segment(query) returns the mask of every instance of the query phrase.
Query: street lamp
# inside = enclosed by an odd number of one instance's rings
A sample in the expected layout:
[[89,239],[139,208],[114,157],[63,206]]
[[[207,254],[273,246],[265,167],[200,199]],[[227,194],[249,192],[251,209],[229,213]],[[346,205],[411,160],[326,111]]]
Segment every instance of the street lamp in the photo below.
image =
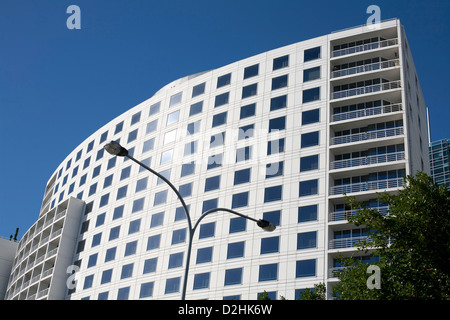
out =
[[115,156],[126,157],[133,161],[157,176],[167,183],[172,190],[174,191],[181,203],[185,211],[187,217],[189,234],[188,250],[187,250],[185,271],[181,299],[185,301],[187,283],[190,261],[191,251],[194,234],[201,220],[210,214],[220,211],[224,211],[244,218],[254,222],[262,229],[265,231],[270,232],[274,231],[277,227],[272,223],[263,219],[258,220],[242,214],[233,210],[225,208],[216,208],[208,210],[202,214],[200,218],[196,222],[193,227],[189,211],[183,198],[179,192],[171,182],[165,177],[142,163],[131,156],[129,154],[128,150],[123,147],[118,143],[114,141],[110,142],[103,147],[109,153]]

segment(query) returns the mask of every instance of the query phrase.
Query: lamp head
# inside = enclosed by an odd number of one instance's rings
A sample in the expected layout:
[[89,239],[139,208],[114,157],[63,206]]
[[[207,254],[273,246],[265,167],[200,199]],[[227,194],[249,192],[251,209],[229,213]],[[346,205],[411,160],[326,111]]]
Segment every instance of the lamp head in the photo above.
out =
[[114,141],[111,141],[111,142],[105,145],[104,148],[106,151],[112,155],[119,156],[123,157],[128,155],[128,150],[124,148],[118,143]]
[[257,225],[265,231],[271,232],[275,230],[276,228],[276,227],[273,223],[266,220],[260,219],[257,223]]

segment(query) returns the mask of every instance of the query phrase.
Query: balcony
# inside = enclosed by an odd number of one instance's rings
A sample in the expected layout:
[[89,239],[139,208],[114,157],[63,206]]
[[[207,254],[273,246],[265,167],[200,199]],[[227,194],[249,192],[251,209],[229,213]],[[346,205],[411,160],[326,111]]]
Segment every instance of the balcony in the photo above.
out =
[[398,38],[392,38],[394,39],[383,40],[381,41],[364,44],[351,47],[332,51],[331,56],[332,58],[339,57],[351,54],[369,51],[374,50],[381,48],[389,47],[394,46],[398,44]]
[[359,237],[353,237],[338,239],[333,239],[329,241],[329,249],[336,249],[351,248],[355,246],[358,242],[366,240],[369,241],[371,240],[371,237],[367,236],[361,236]]
[[400,65],[399,59],[392,59],[394,60],[383,61],[370,64],[367,64],[349,68],[333,71],[331,73],[331,77],[332,79],[336,78],[341,77],[362,73],[389,68],[395,67]]
[[387,82],[365,86],[338,91],[331,93],[331,99],[338,99],[345,98],[362,95],[377,92],[391,90],[401,88],[401,83],[399,79],[394,81]]
[[405,160],[405,155],[404,150],[400,152],[390,153],[357,158],[334,161],[330,163],[330,170],[340,169],[354,167],[370,165],[384,163]]
[[396,104],[392,104],[383,106],[379,106],[375,107],[356,110],[334,114],[333,113],[331,122],[335,122],[358,118],[367,117],[384,114],[395,112],[402,111],[402,106],[401,102]]
[[[329,215],[329,222],[339,221],[343,221],[348,220],[348,218],[355,215],[357,210],[356,209],[354,210],[350,210],[331,212]],[[388,214],[388,210],[389,208],[388,206],[384,206],[382,207],[368,208],[371,209],[375,209],[381,214],[384,216]]]
[[399,188],[404,186],[404,181],[403,177],[399,178],[395,178],[382,180],[368,181],[356,183],[342,185],[334,186],[330,188],[330,195],[338,195],[361,192],[375,190],[385,190],[391,188]]
[[382,129],[359,133],[352,134],[341,136],[331,138],[330,145],[337,145],[341,144],[350,143],[375,139],[379,139],[396,136],[403,135],[404,131],[403,126],[391,128]]

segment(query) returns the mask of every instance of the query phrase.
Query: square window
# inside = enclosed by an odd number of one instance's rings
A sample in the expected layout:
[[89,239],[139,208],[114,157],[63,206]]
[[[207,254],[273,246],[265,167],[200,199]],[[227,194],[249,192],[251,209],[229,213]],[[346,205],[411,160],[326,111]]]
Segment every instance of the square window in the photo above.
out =
[[223,153],[219,154],[212,155],[208,157],[207,170],[208,170],[223,166],[222,165],[222,163]]
[[117,300],[128,300],[129,297],[130,287],[126,287],[124,288],[120,288],[118,291]]
[[151,106],[150,107],[149,112],[149,116],[155,115],[155,114],[159,113],[160,109],[160,102],[159,102],[157,103],[156,103]]
[[319,156],[317,155],[313,155],[311,156],[301,157],[300,160],[300,172],[311,171],[309,170],[314,170],[318,169],[318,162]]
[[246,231],[246,227],[247,219],[243,217],[238,217],[234,218],[231,218],[230,221],[229,233],[235,233],[239,232]]
[[120,230],[120,226],[116,226],[118,227],[111,228],[111,230],[109,232],[109,239],[108,239],[109,241],[119,238]]
[[320,100],[320,87],[317,87],[315,88],[303,90],[303,96],[302,101],[303,103],[307,103]]
[[204,101],[200,101],[190,106],[190,109],[189,116],[192,116],[198,114],[202,112],[203,102]]
[[123,215],[124,207],[123,205],[118,207],[117,206],[114,210],[113,215],[113,220],[115,220],[122,217]]
[[299,197],[307,196],[312,195],[318,194],[318,179],[313,179],[315,180],[301,181],[299,184]]
[[257,83],[251,85],[249,85],[242,88],[242,99],[257,95]]
[[313,232],[309,232],[299,233],[297,235],[297,250],[307,249],[312,248],[316,248],[317,246],[317,232],[315,231],[311,231]]
[[185,144],[184,151],[184,156],[186,156],[194,154],[197,152],[198,143],[197,139],[196,141],[189,142]]
[[116,125],[114,134],[120,133],[122,131],[123,127],[123,122],[119,123]]
[[313,221],[317,220],[317,212],[318,206],[316,205],[310,205],[306,206],[303,206],[298,208],[298,221],[299,223]]
[[319,131],[314,131],[316,132],[305,133],[301,135],[301,148],[305,148],[313,146],[319,145]]
[[202,248],[197,250],[197,253],[196,264],[207,263],[212,261],[212,257],[213,247],[205,247],[207,248]]
[[141,219],[137,219],[137,220],[132,221],[129,223],[129,227],[128,234],[132,234],[138,232],[139,232],[140,229]]
[[105,261],[103,262],[113,261],[115,258],[116,253],[117,249],[118,248],[115,247],[107,249],[106,253],[105,254]]
[[214,209],[218,207],[218,198],[216,198],[212,199],[203,201],[202,208],[202,213],[203,213],[209,210]]
[[106,189],[104,188],[108,187],[112,185],[113,178],[113,175],[112,174],[108,176],[104,179],[104,183],[103,188]]
[[138,180],[136,184],[136,188],[135,191],[136,193],[144,190],[147,189],[148,181],[148,177],[144,177],[144,178]]
[[180,92],[176,94],[172,96],[171,95],[169,106],[170,107],[174,106],[180,103],[181,103],[182,97],[182,92]]
[[133,270],[134,264],[132,263],[125,265],[122,266],[121,274],[121,278],[119,279],[124,279],[132,277]]
[[85,277],[84,282],[83,289],[87,289],[92,287],[93,283],[94,275],[90,275]]
[[195,163],[194,161],[192,162],[183,164],[182,166],[181,173],[181,177],[182,177],[193,174],[195,170]]
[[99,245],[101,241],[102,233],[98,233],[93,236],[92,241],[91,247],[94,247]]
[[192,95],[192,99],[193,98],[204,93],[205,91],[205,83],[203,83],[198,85],[197,85],[193,87]]
[[216,134],[215,134],[211,136],[210,141],[210,148],[214,148],[215,147],[224,145],[225,136],[225,132],[220,133]]
[[97,263],[98,254],[94,254],[89,256],[87,268],[89,268],[95,266]]
[[241,242],[230,243],[228,244],[227,253],[227,259],[231,259],[244,257],[245,241],[241,241]]
[[217,84],[217,88],[219,88],[230,84],[231,80],[231,73],[218,77]]
[[164,213],[165,212],[161,212],[159,213],[153,214],[151,218],[150,228],[154,228],[163,225]]
[[251,78],[249,77],[257,76],[259,72],[259,64],[256,64],[245,68],[244,71],[244,79]]
[[247,147],[240,148],[236,150],[236,163],[243,161],[246,161],[251,159],[252,146],[245,146]]
[[122,169],[121,173],[120,180],[123,180],[129,177],[130,175],[131,170],[131,166],[130,166],[128,167],[127,167],[123,169]]
[[186,184],[180,185],[179,190],[180,195],[183,197],[187,197],[191,196],[192,192],[192,183],[188,183]]
[[168,269],[179,268],[177,267],[182,267],[183,263],[184,252],[180,252],[180,253],[171,254],[169,257]]
[[227,92],[216,96],[215,98],[215,102],[214,107],[218,107],[227,104],[229,100],[229,92]]
[[285,129],[285,118],[284,116],[282,117],[271,119],[269,121],[269,133],[274,131],[283,130]]
[[180,277],[175,277],[177,278],[171,278],[166,280],[165,293],[166,294],[175,293],[179,292],[180,284]]
[[268,155],[275,154],[279,153],[284,152],[285,140],[285,138],[281,138],[283,139],[271,140],[273,141],[268,141],[267,154]]
[[320,110],[318,109],[313,109],[315,110],[303,111],[302,114],[302,125],[306,125],[319,122],[320,112]]
[[305,69],[303,72],[303,82],[306,82],[318,79],[320,79],[320,75],[321,69],[320,71],[320,66],[312,68],[308,69]]
[[321,51],[321,46],[309,49],[308,49],[304,51],[304,62],[312,61],[313,60],[320,59]]
[[235,170],[234,177],[234,185],[250,182],[251,168],[246,168],[248,169],[244,169],[236,171]]
[[175,141],[176,139],[177,131],[176,129],[165,133],[164,136],[164,145],[166,145],[170,143]]
[[148,251],[156,249],[158,249],[160,246],[161,235],[160,234],[158,235],[148,237],[147,244],[147,248],[146,250]]
[[220,188],[220,175],[217,176],[211,177],[210,177],[205,180],[205,192],[218,189]]
[[173,231],[172,236],[172,240],[171,244],[173,245],[181,243],[184,243],[186,239],[186,228],[182,228],[184,229],[181,229]]
[[139,198],[141,199],[134,200],[133,203],[132,209],[132,213],[138,212],[143,210],[145,199],[146,198]]
[[169,114],[167,117],[167,121],[166,125],[168,125],[178,122],[179,118],[180,111],[178,110],[174,112]]
[[144,263],[143,274],[146,274],[156,272],[157,260],[157,258],[152,258],[150,259],[146,259]]
[[260,265],[259,272],[259,282],[277,280],[278,268],[278,264],[276,263],[274,264]]
[[154,282],[149,282],[147,283],[143,283],[141,284],[139,297],[140,299],[144,298],[151,297],[153,296]]
[[167,190],[162,190],[164,191],[157,192],[155,195],[154,202],[153,206],[155,206],[166,203],[167,197]]
[[284,68],[289,66],[289,55],[288,55],[273,59],[273,71]]
[[296,262],[296,278],[307,277],[315,276],[316,274],[316,259],[312,259],[308,260],[301,260]]
[[271,99],[270,106],[270,111],[274,111],[279,109],[286,108],[287,106],[287,95],[283,95],[283,96],[276,97]]
[[224,286],[233,285],[241,284],[242,282],[242,274],[243,268],[237,268],[233,269],[229,269],[225,271],[225,277]]
[[280,226],[281,214],[281,210],[274,210],[276,211],[264,212],[263,215],[263,219],[269,221],[275,225],[276,226]]
[[127,188],[128,186],[127,185],[122,187],[117,190],[116,200],[122,199],[122,198],[126,197],[127,193]]
[[239,128],[238,133],[238,140],[240,140],[250,138],[254,136],[254,124],[250,124]]
[[234,194],[232,197],[232,209],[242,207],[248,206],[248,200],[249,192],[241,192],[243,193]]
[[272,79],[272,85],[271,89],[274,90],[275,90],[289,86],[288,85],[288,75],[284,75]]
[[279,161],[281,162],[278,162],[266,164],[266,173],[265,177],[266,179],[280,176],[283,176],[284,168],[284,161]]
[[214,237],[215,231],[215,222],[210,222],[212,223],[208,223],[200,225],[199,238],[200,239],[208,238],[210,237]]
[[189,123],[187,126],[186,136],[192,135],[199,132],[200,130],[200,128],[201,120],[199,120],[192,123]]
[[148,123],[146,127],[146,134],[152,133],[152,132],[156,131],[157,127],[158,119],[154,120],[153,121]]
[[172,161],[173,153],[173,149],[169,150],[168,150],[162,153],[161,156],[160,164],[164,164],[169,162]]
[[262,238],[261,241],[261,245],[260,254],[267,254],[272,253],[279,252],[279,238],[277,235],[276,237]]
[[100,284],[110,283],[111,282],[112,274],[113,269],[109,269],[102,272],[101,280]]
[[[174,221],[176,222],[177,221],[186,220],[187,218],[186,213],[184,207],[180,206],[181,207],[177,207],[175,213],[175,217]],[[190,205],[187,205],[187,209],[189,210],[190,209]]]
[[265,188],[264,199],[264,201],[265,203],[270,202],[282,200],[282,187],[281,185],[279,186],[269,187]]
[[209,288],[210,274],[208,271],[207,273],[195,274],[194,279],[194,283],[193,290],[205,289]]
[[129,143],[137,139],[138,129],[137,129],[133,131],[128,134],[128,138],[127,143]]
[[227,112],[222,112],[224,113],[217,114],[213,116],[212,125],[212,127],[216,127],[225,124],[227,119]]
[[127,243],[125,247],[125,251],[124,256],[127,256],[135,254],[137,249],[137,241],[138,240]]
[[254,103],[249,105],[243,106],[240,109],[240,119],[242,119],[253,116],[255,115],[256,103]]

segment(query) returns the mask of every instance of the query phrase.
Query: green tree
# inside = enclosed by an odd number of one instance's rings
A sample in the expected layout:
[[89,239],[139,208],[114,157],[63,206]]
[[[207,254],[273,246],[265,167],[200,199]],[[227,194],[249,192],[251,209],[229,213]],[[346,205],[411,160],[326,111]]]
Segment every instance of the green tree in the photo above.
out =
[[399,190],[397,194],[382,193],[378,200],[389,204],[389,214],[384,216],[374,209],[365,208],[353,198],[348,198],[348,202],[355,208],[359,208],[354,216],[349,218],[349,222],[357,226],[364,225],[370,230],[368,240],[359,242],[360,250],[365,251],[375,248],[373,255],[380,257],[380,261],[376,263],[381,269],[381,289],[367,289],[366,280],[371,275],[366,273],[367,266],[355,259],[342,259],[343,265],[348,267],[337,272],[340,282],[333,288],[333,295],[338,299],[450,299],[450,281],[449,277],[450,269],[450,192],[443,186],[439,186],[433,182],[432,178],[420,172],[414,176],[406,176],[405,181],[405,188]]
[[299,295],[300,300],[326,300],[326,286],[324,283],[314,284],[314,289],[312,289],[308,288],[301,292],[300,293],[300,297]]

